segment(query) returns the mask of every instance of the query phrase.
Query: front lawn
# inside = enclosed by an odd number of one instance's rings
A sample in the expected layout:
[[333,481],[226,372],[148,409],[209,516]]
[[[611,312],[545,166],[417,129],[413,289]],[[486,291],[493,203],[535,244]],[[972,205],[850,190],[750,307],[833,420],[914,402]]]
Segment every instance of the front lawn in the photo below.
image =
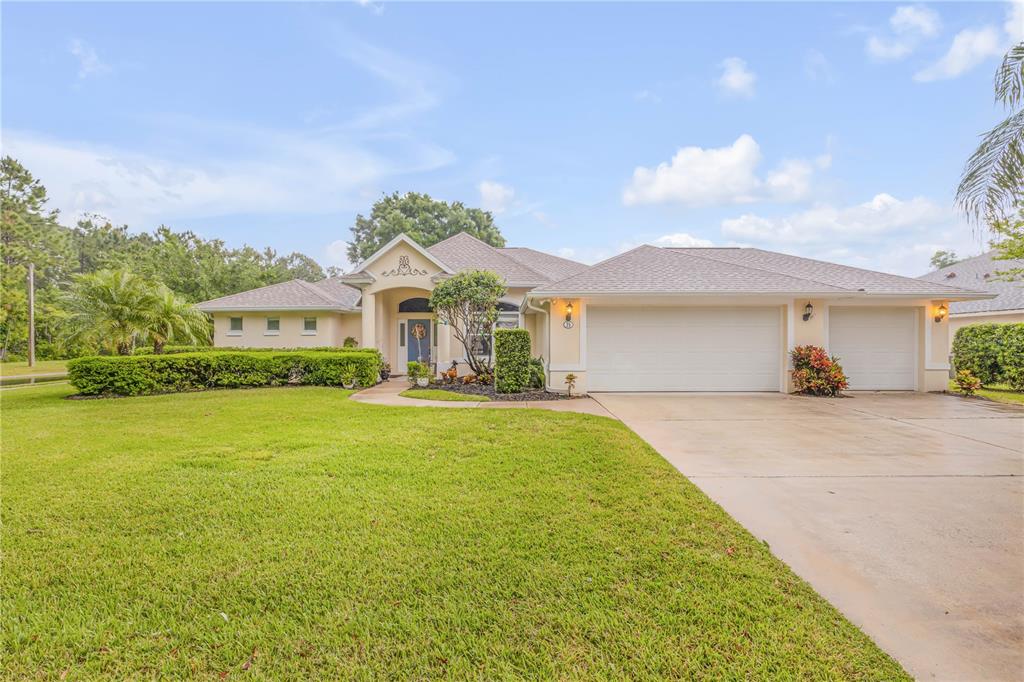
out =
[[3,393],[2,566],[0,577],[2,679],[220,678],[253,675],[263,679],[521,678],[906,679],[900,667],[622,424],[601,417],[534,410],[454,410],[447,412],[375,406],[348,401],[346,391],[318,387],[220,391],[123,399],[68,401],[71,387],[50,385]]
[[6,362],[0,363],[0,377],[26,376],[36,374],[63,373],[67,371],[66,360],[37,360],[33,367],[29,367],[26,361],[10,362]]
[[411,388],[398,394],[403,397],[427,400],[455,402],[465,401],[474,402],[489,402],[490,398],[486,396],[476,396],[457,393],[445,390],[433,389]]
[[[998,402],[1017,405],[1024,405],[1024,392],[1016,391],[1012,389],[1006,384],[994,384],[987,385],[976,391],[976,395]],[[950,381],[950,391],[959,394],[960,392],[955,381]]]

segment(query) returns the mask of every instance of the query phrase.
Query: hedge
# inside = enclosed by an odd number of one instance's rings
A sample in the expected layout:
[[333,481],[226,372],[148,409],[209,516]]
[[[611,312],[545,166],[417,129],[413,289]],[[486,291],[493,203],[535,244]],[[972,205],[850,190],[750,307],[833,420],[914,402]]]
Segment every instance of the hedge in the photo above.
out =
[[526,390],[530,385],[531,374],[530,369],[530,353],[531,345],[529,332],[524,329],[496,329],[494,333],[495,367],[495,390],[499,393],[517,393]]
[[256,352],[216,351],[162,355],[128,356],[97,356],[75,359],[68,363],[69,382],[83,395],[98,395],[125,396],[225,388],[291,385],[339,386],[352,381],[359,387],[373,386],[379,378],[380,356],[374,353],[344,351],[328,352]]
[[952,351],[954,368],[958,371],[968,370],[984,384],[990,384],[1006,382],[1015,390],[1024,390],[1024,322],[1010,324],[979,324],[962,327],[955,334]]
[[[226,351],[237,352],[351,352],[361,352],[380,353],[376,348],[361,348],[326,346],[295,348],[273,348],[235,347],[194,346],[184,345],[166,345],[162,354],[174,354],[204,352],[222,352]],[[134,349],[133,355],[154,355],[152,346],[145,346]]]

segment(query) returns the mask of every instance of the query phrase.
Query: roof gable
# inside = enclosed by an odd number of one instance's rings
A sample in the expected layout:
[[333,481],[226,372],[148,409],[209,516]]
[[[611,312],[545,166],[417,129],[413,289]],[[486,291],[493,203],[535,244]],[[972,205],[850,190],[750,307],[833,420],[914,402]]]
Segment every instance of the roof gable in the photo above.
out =
[[356,266],[351,272],[353,274],[368,270],[370,266],[393,249],[400,244],[406,244],[412,248],[436,266],[443,272],[451,273],[455,272],[434,254],[420,245],[415,241],[404,233],[401,233],[379,249],[372,255]]
[[986,291],[996,296],[992,299],[985,300],[953,302],[949,308],[952,314],[971,313],[998,312],[1024,310],[1024,282],[1003,280],[997,272],[1024,267],[1024,260],[995,260],[996,251],[990,251],[921,276],[920,280]]

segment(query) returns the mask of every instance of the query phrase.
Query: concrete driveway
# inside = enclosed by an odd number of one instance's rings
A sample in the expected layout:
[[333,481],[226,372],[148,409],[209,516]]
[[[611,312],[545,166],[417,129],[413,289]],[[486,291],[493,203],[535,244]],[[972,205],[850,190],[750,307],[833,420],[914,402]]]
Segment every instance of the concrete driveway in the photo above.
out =
[[1024,468],[1024,409],[936,394],[856,393],[839,400],[776,395],[594,394],[596,399],[649,443],[757,537],[919,679],[1024,680]]

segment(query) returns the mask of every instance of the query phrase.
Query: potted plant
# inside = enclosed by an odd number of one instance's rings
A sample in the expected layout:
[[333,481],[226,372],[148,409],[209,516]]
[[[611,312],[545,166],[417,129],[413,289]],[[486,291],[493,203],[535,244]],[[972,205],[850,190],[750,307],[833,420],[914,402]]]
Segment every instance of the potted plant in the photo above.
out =
[[391,370],[390,363],[386,361],[382,361],[381,366],[380,364],[379,374],[381,381],[388,381],[390,376]]
[[342,375],[342,384],[343,388],[347,389],[351,389],[355,388],[356,382],[355,376],[353,372],[349,370]]
[[414,361],[410,361],[407,366],[407,372],[409,381],[422,388],[426,387],[430,384],[430,379],[428,366],[424,363]]

